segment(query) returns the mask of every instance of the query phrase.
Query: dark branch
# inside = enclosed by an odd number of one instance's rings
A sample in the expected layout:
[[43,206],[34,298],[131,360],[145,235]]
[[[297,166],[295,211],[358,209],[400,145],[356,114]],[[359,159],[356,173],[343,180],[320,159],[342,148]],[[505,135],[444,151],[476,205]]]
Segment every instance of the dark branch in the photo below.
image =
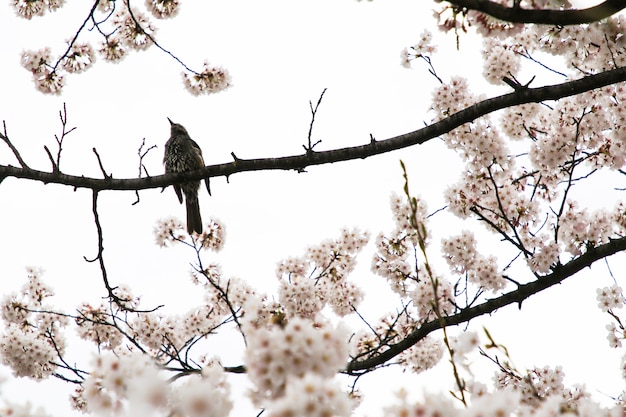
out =
[[67,49],[65,51],[58,59],[52,68],[53,71],[56,71],[59,65],[63,59],[67,57],[70,53],[72,48],[76,42],[79,36],[85,27],[88,22],[93,19],[94,14],[99,3],[99,1],[94,1],[92,6],[88,15],[81,25],[72,39],[68,43]]
[[268,170],[302,170],[306,167],[356,159],[361,159],[424,143],[431,139],[441,136],[462,125],[498,110],[522,104],[564,98],[609,85],[626,81],[626,66],[576,80],[544,87],[520,89],[511,93],[484,100],[435,123],[418,130],[384,140],[369,141],[368,144],[327,151],[311,152],[301,155],[275,158],[243,159],[234,156],[235,162],[209,166],[191,172],[163,175],[145,178],[123,179],[106,178],[101,179],[24,169],[11,166],[0,166],[0,178],[9,176],[13,177],[67,185],[77,188],[88,188],[96,191],[109,190],[136,190],[165,187],[173,184],[191,180],[230,175],[240,172]]
[[[11,150],[18,161],[21,167],[26,170],[30,170],[29,166],[25,162],[21,156],[19,152],[10,140],[7,131],[6,127],[6,123],[7,122],[3,121],[3,132],[5,133],[0,133],[0,139],[4,141]],[[4,179],[4,176],[0,177],[0,178]]]
[[521,306],[522,302],[529,297],[561,282],[568,278],[573,276],[596,261],[610,256],[626,249],[626,236],[618,239],[612,240],[605,244],[590,249],[584,254],[561,266],[556,267],[552,273],[529,283],[521,285],[515,290],[473,307],[467,308],[456,314],[435,319],[424,324],[411,333],[404,339],[378,355],[367,359],[351,362],[347,367],[345,372],[349,374],[358,374],[362,371],[373,369],[383,364],[405,350],[414,345],[428,334],[445,326],[450,326],[468,322],[479,316],[491,313],[498,309],[511,304],[517,304]]
[[98,253],[95,259],[91,260],[87,260],[87,258],[84,259],[89,262],[98,261],[101,271],[104,284],[107,290],[108,294],[111,299],[115,299],[114,288],[112,288],[109,282],[106,268],[103,256],[104,247],[103,244],[103,233],[101,225],[97,208],[97,202],[98,192],[94,190],[92,193],[92,212],[94,216],[94,220],[96,227],[97,231],[98,243]]
[[311,101],[309,101],[310,108],[311,112],[311,120],[308,133],[308,146],[303,145],[304,149],[308,152],[313,151],[314,146],[322,142],[319,140],[312,145],[312,132],[315,120],[316,115],[320,104],[327,89],[325,87],[319,98],[317,103],[314,108]]
[[503,6],[502,4],[487,0],[446,0],[451,4],[458,7],[478,11],[486,14],[500,20],[513,23],[530,23],[556,25],[562,26],[569,25],[575,25],[600,21],[618,12],[626,7],[626,0],[607,0],[595,6],[585,9],[552,10],[538,9],[524,9],[516,6],[510,7]]
[[124,1],[128,12],[132,19],[135,24],[150,41],[159,49],[170,56],[175,60],[188,71],[196,75],[201,75],[196,71],[195,71],[189,67],[180,59],[170,51],[166,49],[156,41],[154,37],[142,27],[140,23],[136,18],[130,5],[128,1]]

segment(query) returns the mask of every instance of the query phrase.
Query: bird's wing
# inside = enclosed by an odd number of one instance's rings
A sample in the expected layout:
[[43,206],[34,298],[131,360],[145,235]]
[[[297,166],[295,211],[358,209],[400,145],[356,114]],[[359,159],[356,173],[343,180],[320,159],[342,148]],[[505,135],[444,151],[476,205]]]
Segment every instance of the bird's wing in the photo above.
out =
[[202,155],[202,151],[199,145],[193,139],[189,138],[190,141],[193,147],[199,151],[200,155]]
[[208,192],[208,193],[211,197],[212,193],[211,195],[210,183],[210,179],[209,178],[205,178],[204,183],[205,181],[206,188]]
[[183,198],[182,191],[180,185],[176,184],[173,185],[173,186],[180,203],[182,204],[183,202]]
[[[200,147],[194,140],[190,138],[191,143],[195,150],[196,150],[196,154],[198,158],[198,162],[202,168],[205,166],[205,163],[202,156],[202,151]],[[206,178],[204,181],[209,195],[211,195],[210,184],[209,178]]]

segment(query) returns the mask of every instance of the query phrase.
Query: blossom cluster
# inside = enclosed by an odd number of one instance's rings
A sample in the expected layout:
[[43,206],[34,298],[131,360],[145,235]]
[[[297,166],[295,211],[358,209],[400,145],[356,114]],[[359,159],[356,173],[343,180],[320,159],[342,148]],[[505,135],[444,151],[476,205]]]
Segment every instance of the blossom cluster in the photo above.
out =
[[398,357],[398,361],[401,365],[415,373],[420,373],[434,367],[443,357],[443,345],[442,341],[431,336],[427,336],[408,349],[402,352]]
[[[166,247],[174,244],[183,242],[187,233],[182,222],[178,219],[174,217],[169,217],[158,220],[153,230],[153,232],[156,244],[161,247]],[[195,233],[193,235],[201,248],[215,252],[219,252],[223,247],[225,240],[225,227],[221,222],[215,219],[210,219],[203,231],[199,234]]]
[[368,240],[368,234],[357,230],[343,229],[341,235],[338,239],[325,241],[318,245],[308,248],[303,258],[289,258],[280,262],[277,268],[276,273],[280,283],[279,294],[279,300],[286,313],[290,316],[297,316],[307,318],[314,318],[326,304],[339,316],[344,316],[353,312],[353,308],[357,307],[363,296],[362,289],[347,280],[348,275],[354,270],[356,263],[356,257]]
[[182,72],[183,82],[186,89],[193,95],[208,94],[220,92],[231,86],[231,78],[229,72],[225,69],[219,66],[214,66],[205,61],[203,65],[202,71],[193,73],[187,72]]
[[76,320],[78,336],[83,339],[95,343],[98,347],[111,350],[117,348],[122,342],[122,336],[112,319],[112,314],[106,304],[102,303],[96,308],[88,303],[83,303],[78,309],[78,316]]
[[114,40],[119,40],[120,44],[129,49],[144,50],[151,46],[154,41],[154,36],[156,33],[156,27],[152,25],[147,16],[135,9],[129,8],[121,8],[113,15],[112,24],[116,30],[112,36]]
[[160,375],[159,370],[147,356],[140,353],[127,353],[116,355],[108,353],[96,356],[92,371],[76,394],[74,400],[75,404],[80,404],[81,411],[104,415],[132,416],[137,415],[183,415],[193,417],[224,417],[229,415],[233,405],[230,395],[230,387],[221,368],[216,364],[212,364],[202,369],[201,374],[191,376],[178,386],[169,385]]
[[36,51],[23,51],[21,58],[21,62],[23,67],[32,73],[35,84],[40,91],[44,93],[48,93],[59,94],[64,84],[64,75],[59,71],[55,70],[52,64],[51,52],[50,48],[46,48]]
[[223,279],[220,265],[210,264],[201,271],[197,271],[192,274],[192,282],[201,287],[205,301],[199,305],[190,307],[187,312],[180,314],[166,314],[158,310],[142,311],[140,297],[134,296],[130,290],[121,284],[113,290],[114,302],[110,300],[95,307],[89,303],[84,303],[77,309],[78,313],[75,319],[78,336],[95,344],[98,348],[119,353],[125,352],[128,347],[121,342],[129,342],[133,345],[138,346],[157,363],[167,363],[173,360],[180,360],[180,353],[187,350],[196,342],[211,334],[246,306],[253,306],[265,298],[243,281],[235,278]]
[[[606,208],[591,210],[580,206],[571,196],[577,181],[602,170],[624,169],[626,158],[626,147],[623,140],[626,114],[624,85],[616,84],[560,100],[547,106],[543,104],[525,104],[504,109],[498,122],[484,116],[449,132],[442,137],[447,146],[457,152],[465,163],[460,180],[445,191],[449,212],[462,219],[478,218],[492,231],[511,244],[518,255],[512,258],[523,260],[534,274],[548,274],[569,256],[573,258],[626,234],[625,210],[620,202],[615,209]],[[535,62],[534,54],[545,53],[561,57],[568,68],[560,70],[571,79],[621,66],[626,52],[626,40],[623,35],[624,18],[618,16],[591,25],[557,27],[509,24],[472,11],[461,13],[445,3],[439,15],[441,28],[445,30],[474,27],[485,36],[483,46],[483,77],[492,84],[524,87],[520,80],[523,62]],[[412,222],[410,210],[406,203],[407,224],[390,234],[378,235],[373,270],[387,279],[392,290],[404,297],[410,296],[418,311],[432,311],[433,306],[445,305],[446,300],[436,301],[437,287],[442,282],[449,301],[454,299],[454,292],[426,261],[415,255],[420,250],[407,238],[416,224],[428,224],[425,218]],[[464,230],[462,234],[442,239],[442,253],[453,273],[464,275],[482,290],[501,291],[506,283],[494,257],[479,253],[472,233]],[[482,97],[473,93],[464,77],[453,76],[433,91],[431,110],[434,123],[482,101]],[[384,327],[374,326],[375,335],[364,332],[357,337],[358,353],[377,351],[380,342],[375,336],[385,337]],[[557,405],[582,410],[585,406],[576,402],[584,397],[581,390],[566,390],[558,384],[546,390],[563,393]],[[623,305],[621,290],[599,290],[598,303],[606,310]],[[619,319],[608,327],[611,346],[620,346],[625,333]],[[550,372],[534,370],[532,383],[541,387]],[[542,8],[545,2],[522,2],[522,7]],[[402,52],[403,65],[408,66],[411,57],[408,48]],[[435,349],[427,348],[421,358],[434,358]],[[391,328],[407,329],[394,318]],[[417,345],[402,353],[408,358]],[[424,366],[412,357],[413,368]],[[526,391],[518,401],[524,405]],[[514,410],[510,408],[500,415],[508,415]]]
[[432,34],[429,30],[424,30],[420,36],[420,38],[417,43],[409,48],[404,48],[401,53],[401,62],[402,66],[406,67],[410,67],[411,61],[421,57],[427,57],[436,52],[437,49],[435,45],[432,44]]
[[489,82],[495,84],[503,83],[503,79],[506,77],[515,79],[518,74],[521,67],[520,56],[510,47],[509,47],[500,40],[492,37],[485,37],[483,43],[483,76]]
[[[182,384],[171,384],[165,380],[161,367],[166,364],[180,363],[192,369],[180,355],[188,351],[196,341],[210,334],[224,323],[226,315],[233,315],[253,299],[261,298],[246,283],[235,279],[223,283],[218,266],[209,266],[206,272],[207,282],[196,281],[205,289],[205,302],[181,315],[166,315],[156,310],[140,311],[141,298],[136,296],[123,284],[114,288],[108,302],[95,306],[85,302],[78,308],[75,316],[61,313],[46,303],[53,294],[53,290],[42,282],[40,269],[28,268],[28,279],[19,292],[5,295],[0,304],[0,310],[4,327],[0,337],[0,361],[12,369],[15,376],[41,380],[54,374],[61,375],[64,369],[70,371],[82,381],[72,397],[74,407],[84,412],[99,415],[149,415],[226,416],[231,412],[230,388],[222,368],[216,361],[195,360],[193,370],[197,375],[186,378]],[[64,358],[66,341],[62,331],[69,323],[70,316],[74,318],[78,335],[97,346],[98,352],[89,373],[68,364]],[[345,340],[331,342],[320,324],[321,337],[332,347],[333,353],[342,356],[342,362],[334,358],[335,367],[340,367],[346,359],[341,353],[340,344],[345,344]],[[29,412],[28,406],[7,405],[1,412]],[[197,369],[198,363],[206,363],[202,369]]]
[[[427,253],[432,250],[427,206],[420,198],[391,197],[395,229],[378,235],[372,268],[402,301],[402,308],[352,335],[324,318],[325,308],[342,317],[354,312],[364,296],[361,288],[347,279],[356,266],[356,257],[368,240],[367,233],[345,229],[340,237],[309,248],[302,257],[288,258],[279,263],[277,301],[258,293],[242,279],[224,279],[219,265],[201,266],[191,276],[203,293],[203,303],[175,316],[155,310],[139,311],[140,299],[122,285],[110,290],[108,303],[83,303],[74,318],[79,336],[95,345],[99,352],[89,372],[74,371],[83,381],[73,398],[76,409],[103,415],[228,416],[233,406],[223,367],[216,360],[199,369],[206,359],[188,359],[191,349],[226,323],[233,323],[245,343],[245,369],[253,387],[250,394],[256,406],[266,408],[269,416],[349,416],[356,404],[334,378],[350,359],[374,358],[418,331],[421,325],[458,311],[459,289],[436,270]],[[568,254],[573,258],[626,234],[626,208],[619,202],[615,209],[591,210],[580,206],[570,194],[578,179],[604,169],[622,171],[626,160],[626,87],[613,85],[545,105],[527,104],[503,110],[499,124],[486,117],[459,127],[443,136],[444,143],[459,154],[465,165],[460,180],[445,191],[449,212],[462,219],[476,217],[510,244],[531,269],[533,278],[552,272]],[[537,52],[563,56],[571,78],[626,64],[626,27],[620,16],[586,26],[526,26],[507,24],[475,12],[462,13],[444,6],[453,16],[440,15],[445,30],[471,23],[481,33],[493,36],[484,40],[484,76],[490,83],[514,85],[520,73],[522,60]],[[533,368],[522,376],[500,361],[492,392],[481,382],[457,380],[457,387],[469,396],[464,410],[449,397],[430,395],[422,402],[409,401],[406,391],[399,392],[397,402],[384,410],[386,416],[428,415],[472,417],[485,416],[623,416],[623,408],[600,409],[583,386],[565,387],[562,368]],[[29,270],[29,280],[19,293],[3,296],[0,309],[5,326],[0,336],[0,361],[11,368],[14,374],[40,380],[57,372],[66,350],[63,332],[68,315],[53,311],[45,302],[53,292],[41,282],[39,271]],[[464,275],[482,291],[501,291],[506,284],[496,258],[479,253],[474,235],[467,231],[442,239],[442,254],[453,274]],[[130,50],[143,50],[154,44],[155,28],[145,14],[112,0],[99,2],[100,13],[111,13],[112,30],[98,51],[107,60],[117,62]],[[394,357],[403,368],[420,373],[440,363],[446,347],[453,365],[469,367],[466,356],[478,346],[477,334],[467,331],[451,337],[447,331],[443,341],[430,334]],[[81,72],[93,65],[95,53],[88,44],[74,43],[55,65],[50,49],[24,52],[22,62],[43,92],[59,92],[63,83],[63,72]],[[439,121],[482,100],[462,77],[453,77],[433,91],[432,121]],[[232,83],[226,70],[205,63],[202,71],[183,73],[184,84],[193,94],[221,92]],[[621,288],[617,284],[597,290],[598,307],[616,320],[607,327],[610,345],[619,348],[626,332],[615,311],[625,303]],[[193,246],[219,251],[224,243],[224,225],[212,220],[201,234],[192,236]],[[155,238],[160,247],[183,241],[186,236],[181,221],[166,218],[155,229]],[[60,7],[62,0],[13,0],[17,13],[29,19]],[[178,0],[146,0],[146,8],[157,18],[173,17],[179,10]],[[430,32],[425,31],[416,45],[403,52],[403,62],[435,53]],[[553,0],[521,0],[521,7],[545,7]],[[167,383],[164,371],[173,371],[184,380]],[[626,356],[622,361],[622,372],[626,374]]]
[[208,224],[198,238],[201,245],[203,249],[212,250],[210,251],[219,252],[223,248],[225,241],[225,228],[223,224],[219,221],[215,219],[210,219]]
[[[401,342],[411,333],[419,327],[419,320],[406,310],[399,314],[386,314],[376,323],[370,325],[368,330],[362,329],[356,332],[352,339],[350,356],[354,358],[363,358],[372,357],[388,350],[391,345]],[[416,373],[420,373],[434,367],[442,359],[444,350],[442,341],[435,337],[428,335],[418,342],[398,355],[398,363],[405,369]]]
[[66,0],[13,0],[12,4],[17,15],[29,20],[36,16],[43,16],[48,11],[53,12],[63,6]]
[[391,199],[391,206],[396,226],[392,232],[387,234],[379,234],[376,240],[376,247],[377,251],[374,255],[371,270],[387,280],[391,289],[402,297],[409,297],[417,309],[420,318],[424,319],[434,314],[446,314],[454,310],[451,302],[454,298],[454,293],[452,285],[447,279],[434,273],[432,266],[426,264],[425,259],[419,259],[416,266],[416,252],[422,247],[426,250],[430,242],[429,235],[426,204],[418,198],[414,199],[416,205],[412,208],[408,201],[394,194]]
[[158,375],[157,369],[145,355],[137,354],[126,354],[118,356],[108,353],[96,356],[90,375],[85,380],[79,393],[83,411],[92,412],[98,415],[114,414],[127,416],[134,407],[138,408],[160,406],[166,404],[167,392],[167,387],[162,379]]
[[213,312],[210,305],[194,307],[181,315],[167,316],[156,316],[152,317],[143,315],[138,317],[133,323],[134,327],[137,332],[137,339],[141,342],[150,347],[156,352],[163,351],[169,356],[175,356],[180,349],[183,349],[195,340],[204,338],[220,326],[222,322],[221,317]]
[[520,375],[505,365],[494,377],[494,391],[489,391],[485,385],[472,380],[466,381],[464,385],[467,390],[464,408],[459,407],[460,402],[454,402],[453,397],[434,394],[425,395],[423,402],[409,399],[409,391],[402,389],[396,393],[396,402],[384,409],[385,415],[390,417],[419,416],[477,417],[482,416],[528,416],[547,417],[563,415],[574,415],[586,417],[602,416],[615,417],[623,415],[623,409],[621,404],[606,408],[593,401],[584,386],[576,385],[568,387],[563,383],[564,373],[560,367],[552,368],[547,367],[530,369],[526,375]]
[[[532,103],[509,107],[501,112],[500,120],[496,122],[485,116],[450,131],[443,138],[448,147],[457,152],[466,163],[459,181],[448,188],[445,193],[449,212],[461,218],[478,217],[488,228],[513,244],[534,273],[547,274],[564,259],[563,253],[574,257],[624,234],[624,215],[609,209],[590,211],[569,198],[578,178],[585,178],[603,169],[614,170],[623,169],[626,162],[626,147],[623,140],[626,123],[626,89],[623,84],[615,84],[557,100],[549,105]],[[521,25],[498,21],[482,13],[473,11],[460,12],[445,2],[436,13],[443,31],[475,28],[483,37],[483,76],[489,83],[526,88],[519,79],[527,62],[544,64],[536,57],[552,56],[543,68],[548,75],[561,74],[570,80],[622,66],[626,58],[625,18],[620,15],[586,25],[566,25],[558,28],[545,25]],[[453,76],[433,91],[431,109],[434,123],[483,100],[471,92],[469,83],[463,77]],[[529,8],[556,7],[536,1],[522,2]],[[407,271],[396,267],[397,275],[406,275]],[[509,148],[506,139],[513,139],[514,150]],[[490,274],[495,272],[488,258],[483,258],[492,269]],[[462,269],[461,265],[450,265],[454,269]],[[494,289],[501,289],[501,280]],[[421,34],[420,43],[426,38]]]
[[[132,51],[145,50],[155,44],[156,27],[151,21],[147,14],[134,7],[130,8],[129,1],[100,0],[91,17],[98,30],[92,32],[101,35],[99,47],[95,48],[88,42],[82,42],[88,35],[80,32],[74,36],[66,50],[57,58],[53,59],[51,49],[47,47],[36,51],[24,51],[22,55],[22,65],[31,72],[37,89],[45,94],[60,94],[65,84],[67,74],[84,72],[92,66],[96,57],[96,51],[106,62],[118,63]],[[225,89],[231,85],[230,75],[226,69],[205,63],[201,71],[194,71],[185,66],[186,72],[183,72],[183,82],[186,89],[195,95],[216,93]],[[44,15],[47,10],[54,11],[63,6],[66,0],[12,0],[17,15],[27,19]],[[180,7],[179,0],[145,0],[145,9],[156,19],[166,19],[176,17]]]
[[615,284],[613,286],[600,288],[596,289],[597,295],[598,307],[604,312],[609,314],[613,320],[605,326],[608,332],[607,339],[611,348],[618,348],[622,346],[622,340],[626,339],[626,329],[623,323],[623,319],[618,316],[616,310],[620,309],[624,307],[625,299],[622,289],[619,285]]
[[240,309],[249,299],[258,297],[250,287],[241,281],[236,279],[224,280],[219,274],[210,278],[212,282],[201,282],[196,276],[193,280],[201,285],[204,291],[204,302],[197,306],[192,306],[185,313],[170,315],[162,314],[157,311],[138,314],[128,321],[128,331],[132,336],[133,340],[139,343],[155,356],[156,361],[167,362],[180,354],[181,350],[188,349],[193,342],[205,338],[223,325],[226,319]]
[[178,0],[146,0],[145,2],[146,6],[154,16],[160,19],[174,18],[178,14],[180,5]]
[[494,378],[495,388],[501,390],[510,389],[520,394],[519,402],[534,408],[541,408],[543,402],[550,397],[563,409],[576,410],[581,406],[581,401],[589,399],[589,395],[583,386],[578,385],[570,387],[566,387],[563,381],[564,375],[562,368],[558,366],[554,368],[547,367],[530,369],[524,378],[507,370],[502,370],[497,372]]
[[95,54],[90,44],[84,43],[76,43],[71,46],[69,51],[61,61],[62,68],[69,73],[80,73],[92,66],[95,60]]
[[158,220],[153,230],[156,244],[161,247],[166,247],[184,240],[185,238],[185,229],[183,224],[179,219],[172,217],[162,219]]
[[26,377],[38,380],[45,379],[55,372],[59,357],[64,354],[66,347],[66,340],[62,331],[69,322],[66,316],[54,313],[46,302],[48,298],[54,295],[52,289],[43,283],[41,276],[43,271],[33,268],[28,268],[28,279],[19,292],[5,295],[0,304],[0,309],[4,327],[0,337],[0,362],[11,369],[15,376]]
[[[577,257],[590,248],[606,243],[612,238],[621,236],[623,231],[623,215],[619,208],[613,211],[602,209],[591,212],[578,206],[577,202],[568,198],[567,190],[574,186],[575,169],[580,171],[580,176],[591,175],[603,167],[614,169],[622,167],[626,159],[623,141],[610,136],[620,130],[620,122],[626,115],[620,116],[616,104],[626,101],[622,86],[611,86],[574,97],[560,100],[553,110],[539,112],[536,105],[517,106],[506,110],[501,122],[505,133],[516,140],[529,139],[529,151],[516,158],[510,156],[512,152],[505,146],[503,138],[487,117],[456,129],[446,135],[446,143],[460,154],[468,163],[459,182],[449,187],[445,194],[451,213],[461,218],[477,216],[489,225],[489,229],[501,235],[505,234],[525,253],[528,264],[535,272],[546,273],[558,262],[563,251]],[[445,101],[433,107],[442,112],[452,106]],[[547,120],[547,114],[553,112],[557,118],[556,122]],[[551,228],[559,233],[546,233]],[[518,166],[521,159],[525,166]],[[444,85],[438,91],[446,90]],[[436,94],[435,101],[441,96]]]
[[352,415],[354,405],[352,400],[342,391],[337,382],[316,374],[307,374],[300,378],[293,378],[287,386],[286,391],[284,396],[272,402],[269,408],[269,417],[299,416],[316,417],[325,417],[329,416],[338,417],[347,417]]
[[189,378],[182,384],[174,390],[173,395],[172,408],[174,413],[168,415],[181,415],[193,417],[224,417],[229,416],[234,404],[230,397],[230,385],[227,380],[224,372],[218,364],[213,363],[203,368],[201,376],[193,376]]
[[534,245],[534,252],[530,258],[528,258],[527,263],[531,270],[536,273],[543,274],[550,272],[555,265],[560,262],[559,258],[561,251],[561,247],[558,243],[543,235],[538,235],[537,241]]
[[618,84],[587,92],[559,101],[554,110],[549,113],[532,111],[528,113],[523,109],[518,109],[525,121],[523,125],[518,125],[517,132],[531,133],[534,142],[530,149],[529,160],[546,178],[545,185],[556,189],[557,182],[567,178],[576,158],[580,158],[589,166],[594,168],[605,167],[612,169],[618,169],[624,165],[626,150],[620,138],[623,130],[624,111],[623,104],[626,100],[626,92],[623,86]]
[[[210,308],[210,315],[220,317],[226,316],[234,313],[233,309],[243,309],[244,314],[249,308],[258,312],[257,306],[265,301],[267,296],[260,294],[244,280],[237,278],[223,279],[221,272],[217,272],[214,265],[208,267],[212,272],[203,271],[202,276],[206,279],[202,280],[197,277],[199,283],[203,286],[204,291],[204,304]],[[272,310],[279,308],[274,306]]]
[[46,413],[43,407],[34,408],[30,402],[23,404],[16,403],[10,402],[6,402],[4,406],[0,408],[0,415],[6,416],[17,417],[52,417],[50,414]]
[[433,91],[432,109],[436,115],[435,120],[442,119],[472,105],[479,101],[479,98],[474,96],[470,91],[468,82],[465,78],[458,76],[452,76],[449,83],[444,83]]
[[604,209],[597,210],[591,214],[584,208],[579,208],[577,202],[573,201],[569,201],[566,209],[559,222],[559,239],[563,242],[565,242],[564,249],[572,255],[579,255],[585,252],[588,248],[597,246],[608,242],[610,238],[615,236],[615,219],[609,211]]
[[[419,326],[420,318],[411,316],[407,308],[400,314],[386,316],[368,332],[362,331],[351,337],[342,327],[334,327],[319,314],[314,317],[301,316],[259,294],[244,281],[236,279],[224,280],[219,266],[212,264],[194,273],[194,282],[205,290],[204,304],[182,315],[166,316],[154,311],[139,313],[140,299],[123,286],[114,289],[116,303],[94,307],[84,302],[76,320],[81,336],[105,349],[97,358],[90,373],[72,398],[77,409],[102,415],[149,415],[227,416],[233,407],[229,386],[220,365],[214,360],[203,368],[201,374],[188,377],[180,384],[167,384],[157,365],[171,364],[199,339],[211,333],[223,323],[225,317],[240,310],[241,328],[246,335],[245,366],[254,387],[250,395],[256,405],[266,408],[269,415],[349,416],[357,404],[351,395],[344,391],[333,377],[344,367],[349,356],[371,356],[404,339]],[[582,416],[608,412],[589,401],[587,392],[581,387],[565,388],[561,369],[534,368],[526,379],[503,369],[496,378],[496,391],[489,394],[487,386],[469,380],[466,387],[473,398],[466,409],[460,410],[444,399],[412,403],[405,398],[385,411],[387,416],[401,415],[408,410],[415,413],[447,411],[446,415],[475,416],[493,412],[497,415],[524,414],[531,410],[538,415],[548,415],[556,409],[577,410]],[[283,260],[278,269],[280,274],[304,278],[311,262],[325,273],[319,276],[344,278],[355,265],[335,262],[348,254],[353,257],[366,242],[366,235],[345,229],[340,239],[309,248],[306,258]],[[12,322],[7,333],[12,335],[18,323],[33,322],[26,305],[39,305],[53,293],[39,278],[40,272],[30,269],[29,281],[19,296],[8,296],[2,304],[3,319]],[[403,228],[401,241],[408,245],[428,247],[427,208],[418,198],[411,204],[396,196],[391,201],[397,228]],[[396,357],[399,364],[415,372],[423,372],[440,362],[444,351],[441,340],[428,336]],[[443,291],[445,298],[434,301],[442,289],[427,271],[418,269],[411,286],[400,293],[411,297],[416,305],[431,310],[438,304],[444,307],[452,298],[452,288]],[[464,232],[444,243],[451,266],[456,273],[469,273],[473,265],[476,242],[470,232]],[[447,340],[452,362],[468,367],[465,355],[476,348],[478,341],[474,332],[464,332]],[[598,302],[616,308],[624,301],[618,286],[598,290]],[[41,359],[22,354],[20,358],[29,366],[41,364]],[[120,347],[121,336],[140,347],[142,351]],[[408,246],[389,245],[389,251],[396,253],[406,251]],[[116,308],[134,312],[132,319],[126,312],[121,319]],[[47,351],[41,346],[27,347],[26,351]],[[26,369],[26,375],[36,378],[34,370]],[[418,302],[417,292],[425,299]],[[56,357],[45,358],[50,364]],[[335,267],[344,272],[331,271]]]
[[608,312],[609,310],[622,308],[624,306],[625,300],[622,290],[618,285],[615,284],[610,287],[605,287],[597,290],[597,295],[598,307],[604,312]]
[[252,396],[254,402],[259,405],[264,404],[266,400],[274,400],[285,397],[286,391],[291,384],[311,374],[326,379],[333,378],[338,371],[345,366],[348,356],[348,335],[340,328],[336,328],[326,321],[293,317],[286,323],[271,324],[248,333],[245,355],[245,362],[249,377],[255,387]]
[[506,283],[502,276],[497,270],[497,261],[494,256],[484,257],[476,250],[476,241],[472,232],[464,230],[461,235],[453,236],[442,240],[442,251],[452,271],[461,274],[467,274],[469,281],[478,285],[486,290],[497,291],[502,289]]
[[502,416],[525,416],[546,417],[575,415],[581,417],[617,417],[622,415],[622,410],[620,405],[608,408],[603,407],[587,398],[579,399],[575,408],[570,407],[562,402],[558,396],[550,396],[533,407],[521,402],[519,393],[511,390],[501,390],[484,394],[472,399],[466,408],[460,409],[451,397],[439,395],[427,395],[423,401],[410,401],[406,390],[401,390],[397,395],[396,403],[385,408],[385,417],[424,416],[469,417]]
[[377,252],[373,258],[371,267],[372,271],[388,280],[392,290],[405,297],[411,288],[411,282],[417,281],[415,268],[411,266],[410,258],[413,249],[419,245],[419,236],[413,224],[423,225],[426,236],[423,237],[425,246],[428,242],[427,215],[426,204],[419,199],[416,200],[416,209],[413,213],[407,201],[394,193],[391,197],[391,208],[396,226],[393,232],[388,234],[381,233],[377,236],[376,243]]

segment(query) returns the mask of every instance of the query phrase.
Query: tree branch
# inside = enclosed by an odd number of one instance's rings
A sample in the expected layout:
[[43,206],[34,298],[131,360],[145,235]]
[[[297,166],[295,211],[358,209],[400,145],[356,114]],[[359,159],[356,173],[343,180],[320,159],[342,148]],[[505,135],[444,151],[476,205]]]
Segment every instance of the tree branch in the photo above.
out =
[[442,120],[415,131],[384,140],[370,141],[364,145],[317,152],[311,152],[300,155],[275,158],[244,159],[238,158],[233,162],[210,166],[189,172],[163,175],[145,178],[121,179],[107,178],[101,179],[31,170],[10,166],[0,166],[0,178],[12,177],[66,185],[76,188],[87,188],[95,191],[110,190],[137,190],[164,187],[185,181],[222,176],[228,176],[240,172],[267,170],[293,170],[302,171],[304,167],[357,159],[362,159],[426,142],[431,139],[441,136],[462,125],[498,110],[522,104],[564,98],[620,82],[626,81],[626,66],[562,83],[543,87],[519,89],[513,92],[481,101]]
[[510,7],[503,6],[502,4],[487,0],[447,0],[447,2],[455,6],[467,9],[478,11],[500,20],[513,23],[530,23],[556,25],[562,26],[569,25],[575,25],[600,21],[618,12],[626,7],[626,0],[607,0],[595,6],[584,9],[553,10],[537,9],[524,9],[516,6]]
[[65,57],[66,58],[70,53],[72,48],[76,42],[79,36],[85,27],[88,21],[93,20],[93,17],[99,3],[99,1],[94,1],[92,6],[88,15],[79,28],[76,33],[70,41],[68,41],[68,45],[64,53],[60,56],[55,64],[51,67],[53,72],[56,71],[59,65]]
[[626,249],[626,236],[618,239],[611,240],[607,243],[590,249],[582,255],[561,266],[556,267],[551,274],[543,276],[536,280],[526,284],[519,285],[517,289],[473,307],[464,309],[456,314],[435,319],[425,323],[396,344],[390,345],[390,349],[370,358],[349,363],[345,371],[349,374],[358,374],[362,371],[368,371],[382,365],[402,352],[414,345],[430,333],[443,327],[465,323],[481,315],[489,314],[502,307],[517,303],[521,308],[521,303],[529,297],[563,281],[589,266],[596,261],[610,256]]
[[[7,122],[3,121],[3,129],[4,133],[0,133],[0,139],[4,141],[11,150],[18,161],[23,170],[30,170],[29,166],[25,162],[21,156],[19,152],[10,140],[7,131],[6,127],[6,123]],[[4,179],[4,176],[0,176],[0,178]]]

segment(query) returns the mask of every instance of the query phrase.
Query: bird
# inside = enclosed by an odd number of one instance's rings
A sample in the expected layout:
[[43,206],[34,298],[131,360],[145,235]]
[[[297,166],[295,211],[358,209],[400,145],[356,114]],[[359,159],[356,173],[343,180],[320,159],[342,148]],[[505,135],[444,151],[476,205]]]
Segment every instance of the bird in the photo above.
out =
[[[165,168],[165,173],[177,173],[195,170],[204,167],[205,165],[200,147],[189,135],[187,131],[182,125],[173,122],[167,117],[170,124],[171,132],[170,137],[165,144],[165,149],[163,161]],[[183,204],[183,194],[185,198],[187,222],[187,231],[190,235],[194,232],[199,234],[202,233],[202,222],[199,205],[198,196],[200,185],[200,180],[195,181],[189,181],[173,185],[176,194],[180,203]],[[205,179],[206,185],[210,195],[209,181]]]

